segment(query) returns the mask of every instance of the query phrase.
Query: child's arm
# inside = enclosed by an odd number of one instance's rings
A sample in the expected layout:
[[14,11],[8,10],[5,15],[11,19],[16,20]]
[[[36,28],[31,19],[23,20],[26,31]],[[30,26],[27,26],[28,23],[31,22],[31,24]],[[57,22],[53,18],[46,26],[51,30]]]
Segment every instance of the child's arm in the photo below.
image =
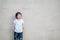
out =
[[24,20],[22,20],[22,29],[24,32]]
[[12,25],[12,31],[14,31],[14,29],[15,25],[13,23]]
[[24,32],[24,24],[22,24],[22,29]]
[[16,21],[14,19],[12,26],[12,31],[14,31],[15,27],[15,25]]

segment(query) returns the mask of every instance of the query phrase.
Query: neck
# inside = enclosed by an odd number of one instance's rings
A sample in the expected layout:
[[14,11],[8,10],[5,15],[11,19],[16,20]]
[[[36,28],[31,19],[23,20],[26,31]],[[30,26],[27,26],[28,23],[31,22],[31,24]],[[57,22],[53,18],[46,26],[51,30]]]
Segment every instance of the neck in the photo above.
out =
[[18,20],[20,20],[19,18]]

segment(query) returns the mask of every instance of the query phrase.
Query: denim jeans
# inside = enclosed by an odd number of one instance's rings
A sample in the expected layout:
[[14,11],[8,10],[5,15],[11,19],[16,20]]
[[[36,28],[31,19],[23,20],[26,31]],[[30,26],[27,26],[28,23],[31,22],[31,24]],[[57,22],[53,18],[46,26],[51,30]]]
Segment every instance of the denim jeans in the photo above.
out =
[[19,40],[17,39],[22,40],[23,40],[23,32],[20,33],[14,32],[14,40]]

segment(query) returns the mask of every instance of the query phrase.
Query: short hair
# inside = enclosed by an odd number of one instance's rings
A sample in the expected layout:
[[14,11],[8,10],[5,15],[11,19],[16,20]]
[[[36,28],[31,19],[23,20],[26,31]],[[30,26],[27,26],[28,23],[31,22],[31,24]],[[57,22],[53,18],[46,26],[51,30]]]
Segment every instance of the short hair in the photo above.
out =
[[15,18],[18,19],[17,17],[19,13],[22,17],[22,13],[21,12],[17,12],[15,15]]

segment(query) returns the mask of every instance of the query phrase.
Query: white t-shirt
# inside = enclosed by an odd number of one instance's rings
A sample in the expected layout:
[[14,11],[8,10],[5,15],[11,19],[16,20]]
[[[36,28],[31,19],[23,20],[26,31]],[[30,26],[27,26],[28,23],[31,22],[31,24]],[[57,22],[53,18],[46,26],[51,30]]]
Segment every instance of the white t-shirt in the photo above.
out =
[[23,32],[22,27],[23,23],[24,25],[24,20],[23,19],[17,20],[19,19],[15,19],[14,22],[15,26],[14,24],[15,28],[14,26],[15,29],[13,30],[18,33]]

